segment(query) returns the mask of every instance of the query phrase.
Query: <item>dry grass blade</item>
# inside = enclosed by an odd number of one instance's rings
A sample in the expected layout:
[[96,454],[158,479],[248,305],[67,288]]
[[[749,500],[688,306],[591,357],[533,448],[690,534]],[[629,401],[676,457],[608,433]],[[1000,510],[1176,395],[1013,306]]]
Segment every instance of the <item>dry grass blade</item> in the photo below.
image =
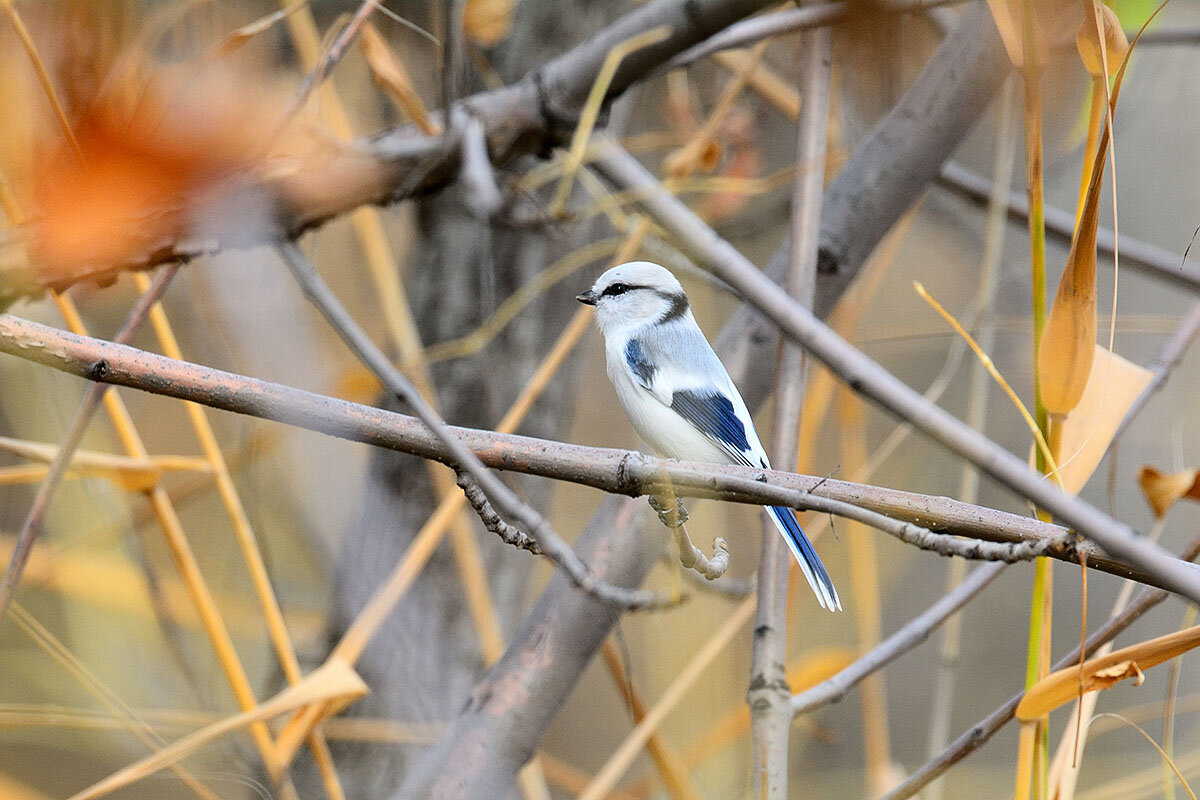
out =
[[943,306],[927,292],[920,282],[914,282],[914,290],[943,317],[968,344],[987,371],[1000,386],[1018,411],[1033,436],[1037,447],[1042,456],[1051,467],[1051,475],[1062,485],[1055,459],[1041,431],[1033,417],[1014,391],[995,366],[991,358],[983,351],[969,334]]
[[331,659],[299,683],[289,687],[273,697],[252,708],[214,723],[178,741],[169,747],[120,771],[72,796],[69,800],[88,800],[106,795],[176,763],[207,744],[243,727],[272,718],[312,703],[326,704],[336,710],[352,703],[370,690],[349,664],[339,659]]
[[434,136],[440,133],[440,128],[432,119],[401,61],[397,59],[385,39],[371,23],[365,23],[360,34],[363,53],[377,83],[426,135]]
[[1085,692],[1105,689],[1126,678],[1140,676],[1141,672],[1188,651],[1200,645],[1200,625],[1117,650],[1104,656],[1086,661],[1081,667],[1071,666],[1053,673],[1037,683],[1027,692],[1016,710],[1016,719],[1023,721],[1035,720],[1078,697],[1081,681]]
[[[204,459],[182,456],[151,456],[147,458],[134,458],[87,450],[77,450],[71,458],[69,470],[79,476],[100,477],[111,481],[129,491],[146,491],[159,483],[167,471],[188,471],[211,473],[211,467]],[[8,437],[0,437],[0,451],[32,461],[48,464],[52,462],[59,450],[55,445],[15,439]],[[0,486],[8,482],[0,477]]]
[[214,57],[223,57],[231,54],[239,49],[254,37],[267,31],[280,21],[305,7],[311,0],[299,0],[299,1],[260,18],[233,31],[218,45],[212,51]]

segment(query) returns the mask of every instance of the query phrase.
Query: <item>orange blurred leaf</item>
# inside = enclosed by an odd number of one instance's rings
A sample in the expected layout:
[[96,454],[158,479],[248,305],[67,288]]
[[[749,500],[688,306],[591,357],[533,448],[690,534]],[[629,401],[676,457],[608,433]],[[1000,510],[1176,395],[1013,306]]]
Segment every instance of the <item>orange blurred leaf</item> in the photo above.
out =
[[463,28],[469,38],[485,46],[490,46],[496,44],[507,36],[511,28],[512,15],[516,5],[515,0],[467,0],[463,13]]
[[1026,693],[1016,710],[1016,718],[1023,722],[1034,721],[1078,697],[1081,685],[1084,692],[1106,689],[1127,678],[1135,678],[1135,685],[1141,685],[1143,671],[1182,654],[1200,645],[1200,625],[1146,641],[1088,661],[1080,666],[1071,666],[1055,672],[1035,684]]
[[1190,469],[1175,473],[1164,473],[1151,466],[1147,465],[1142,467],[1139,473],[1139,482],[1148,502],[1157,518],[1162,518],[1176,502],[1186,497],[1195,500],[1200,500],[1200,470]]
[[101,97],[81,117],[74,128],[79,154],[63,140],[44,145],[32,162],[31,186],[32,207],[29,253],[41,285],[62,289],[83,274],[95,274],[101,267],[116,266],[181,237],[196,223],[202,197],[230,174],[254,162],[259,146],[255,132],[264,128],[268,105],[234,79],[208,80],[191,75],[174,86],[165,74],[141,87],[135,105],[120,102],[115,93]]

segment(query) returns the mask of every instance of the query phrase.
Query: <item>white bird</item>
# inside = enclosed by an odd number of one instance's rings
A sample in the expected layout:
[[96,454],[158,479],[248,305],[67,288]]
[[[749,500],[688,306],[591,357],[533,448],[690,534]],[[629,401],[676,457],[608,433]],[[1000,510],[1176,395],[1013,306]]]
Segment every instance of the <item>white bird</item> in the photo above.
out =
[[[595,319],[605,339],[607,371],[620,401],[638,434],[663,457],[770,469],[768,458],[757,436],[752,419],[739,392],[694,319],[687,298],[678,280],[666,269],[654,263],[641,261],[622,264],[603,273],[591,288],[575,299],[595,307]],[[823,608],[841,610],[840,600],[829,575],[789,507],[772,506],[766,508],[784,538]]]

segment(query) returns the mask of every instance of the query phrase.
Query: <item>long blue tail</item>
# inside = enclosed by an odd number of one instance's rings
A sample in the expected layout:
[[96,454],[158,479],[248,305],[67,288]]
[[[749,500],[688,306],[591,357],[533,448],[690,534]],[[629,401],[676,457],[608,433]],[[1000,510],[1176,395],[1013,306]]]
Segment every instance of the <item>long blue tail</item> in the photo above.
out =
[[769,507],[767,508],[803,572],[822,607],[832,611],[841,610],[841,603],[831,578],[822,563],[813,547],[801,529],[792,510],[785,507]]

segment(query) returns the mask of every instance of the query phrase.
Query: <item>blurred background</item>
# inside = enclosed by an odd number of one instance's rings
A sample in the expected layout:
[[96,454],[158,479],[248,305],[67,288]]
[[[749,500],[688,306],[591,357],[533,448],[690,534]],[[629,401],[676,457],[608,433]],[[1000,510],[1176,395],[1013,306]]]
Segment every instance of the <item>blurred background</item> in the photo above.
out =
[[[125,258],[148,241],[211,238],[266,225],[272,210],[254,192],[205,193],[213,176],[244,170],[284,170],[357,137],[416,121],[442,101],[511,83],[634,6],[584,0],[472,0],[453,4],[464,29],[455,80],[441,81],[446,24],[441,5],[391,0],[285,125],[279,125],[305,76],[359,4],[326,0],[278,6],[266,1],[50,2],[0,3],[0,177],[6,199],[3,244],[61,264]],[[79,465],[60,488],[16,597],[20,608],[0,625],[0,797],[64,798],[145,755],[131,719],[171,741],[239,709],[199,617],[145,474]],[[359,322],[454,423],[495,429],[577,311],[573,298],[606,267],[637,212],[626,198],[600,214],[608,190],[590,173],[579,176],[565,216],[550,209],[563,157],[521,159],[496,173],[504,203],[489,217],[460,184],[426,198],[338,217],[302,239],[304,249]],[[208,410],[201,423],[179,402],[122,389],[118,395],[157,470],[152,481],[174,511],[258,700],[280,691],[286,677],[228,511],[234,497],[258,543],[302,673],[317,668],[429,519],[439,493],[422,461],[247,417]],[[995,297],[978,303],[987,234],[987,209],[940,184],[924,194],[875,255],[837,311],[844,336],[960,419],[984,402],[987,435],[1023,456],[1032,437],[994,383],[972,395],[973,356],[910,285],[916,279],[983,341],[1007,381],[1032,406],[1029,245],[1024,220],[1009,220],[1001,234]],[[324,728],[347,797],[387,797],[452,717],[549,580],[551,566],[496,542],[467,511],[376,634],[356,667],[373,692]],[[961,643],[947,652],[939,635],[886,669],[870,689],[795,722],[791,743],[792,797],[870,797],[929,759],[932,722],[945,714],[953,738],[1023,687],[1033,567],[1013,565],[961,615]],[[175,279],[162,303],[184,359],[337,397],[398,409],[309,306],[272,249],[254,246],[195,258]],[[1136,48],[1115,115],[1116,194],[1120,233],[1161,247],[1181,262],[1200,220],[1200,39]],[[680,194],[750,259],[763,265],[786,234],[794,164],[798,36],[770,39]],[[811,515],[804,521],[841,592],[847,614],[823,614],[793,573],[788,654],[793,692],[828,676],[944,594],[952,564],[881,535]],[[829,177],[926,63],[960,6],[913,15],[863,9],[835,27]],[[748,796],[751,764],[746,705],[751,630],[747,623],[729,640],[659,729],[705,798]],[[959,495],[964,465],[918,434],[897,439],[895,418],[840,391],[811,425],[806,473],[855,480],[866,458],[869,483],[938,495]],[[20,444],[60,442],[84,391],[84,382],[12,357],[0,361],[0,553],[10,550],[45,467]],[[1136,479],[1143,464],[1171,473],[1198,466],[1200,442],[1187,419],[1200,386],[1200,364],[1191,353],[1099,467],[1081,495],[1143,532],[1155,522]],[[747,49],[648,78],[614,104],[607,125],[655,173],[698,132],[750,57]],[[576,796],[632,729],[623,686],[600,657],[586,671],[540,745],[540,764],[552,798]],[[624,616],[612,644],[638,693],[652,706],[744,600],[685,583],[691,599],[672,611]],[[604,373],[601,339],[589,328],[515,431],[604,447],[639,447]],[[1072,213],[1077,202],[1091,82],[1073,46],[1073,32],[1044,66],[1046,204]],[[1194,301],[1177,287],[1130,268],[1099,258],[1100,342],[1116,296],[1115,352],[1147,366]],[[1161,796],[1161,756],[1133,728],[1109,716],[1093,724],[1077,795],[1082,798]],[[220,798],[276,796],[250,735],[226,736],[186,760],[189,771]],[[1024,194],[1020,91],[1003,89],[953,159],[978,175],[992,175],[999,143],[1016,140],[1010,185]],[[734,580],[753,578],[762,523],[753,507],[689,502],[691,537],[706,550],[715,535],[729,539]],[[1011,793],[1017,734],[1011,726],[948,775],[942,797],[1005,797]],[[713,340],[738,301],[652,231],[636,252],[679,273],[701,325]],[[112,338],[141,289],[127,273],[110,285],[79,284],[66,293],[91,335]],[[514,478],[510,482],[572,540],[604,498],[580,486]],[[1175,763],[1190,780],[1200,773],[1200,683],[1184,657],[1173,710]],[[1162,741],[1169,666],[1098,700]],[[1078,642],[1081,599],[1079,570],[1056,564],[1054,658]],[[133,453],[112,404],[91,425],[82,449],[96,455]],[[643,754],[611,797],[673,797]],[[1183,602],[1170,599],[1125,635],[1134,642],[1190,624]],[[80,145],[99,167],[79,175],[36,68],[43,67]],[[134,799],[195,796],[179,775],[164,771],[116,794]],[[1160,541],[1175,552],[1192,539],[1200,516],[1184,502],[1168,518]],[[1094,572],[1087,583],[1090,628],[1108,615],[1120,581]],[[1156,19],[1153,30],[1200,30],[1200,3],[1175,0]],[[63,299],[20,300],[10,313],[65,328]],[[300,797],[323,797],[318,767],[304,751],[293,774]],[[985,478],[975,502],[1020,513],[1030,509]],[[162,221],[139,204],[186,196],[185,223]],[[202,427],[209,424],[232,479],[232,493],[220,488]],[[1137,30],[1155,7],[1136,1],[1115,4],[1124,29]],[[1068,242],[1050,237],[1047,255],[1051,293],[1067,258]],[[646,584],[667,591],[679,578],[664,558]],[[164,353],[164,328],[155,323],[132,344]],[[36,65],[15,30],[15,7],[42,62]],[[645,536],[667,539],[651,510],[641,510]],[[1112,197],[1107,180],[1099,223],[1112,227]],[[1052,717],[1051,747],[1063,733],[1065,711]],[[949,658],[956,681],[939,683],[939,666]],[[767,441],[770,403],[755,416]],[[473,549],[487,581],[466,566]]]

